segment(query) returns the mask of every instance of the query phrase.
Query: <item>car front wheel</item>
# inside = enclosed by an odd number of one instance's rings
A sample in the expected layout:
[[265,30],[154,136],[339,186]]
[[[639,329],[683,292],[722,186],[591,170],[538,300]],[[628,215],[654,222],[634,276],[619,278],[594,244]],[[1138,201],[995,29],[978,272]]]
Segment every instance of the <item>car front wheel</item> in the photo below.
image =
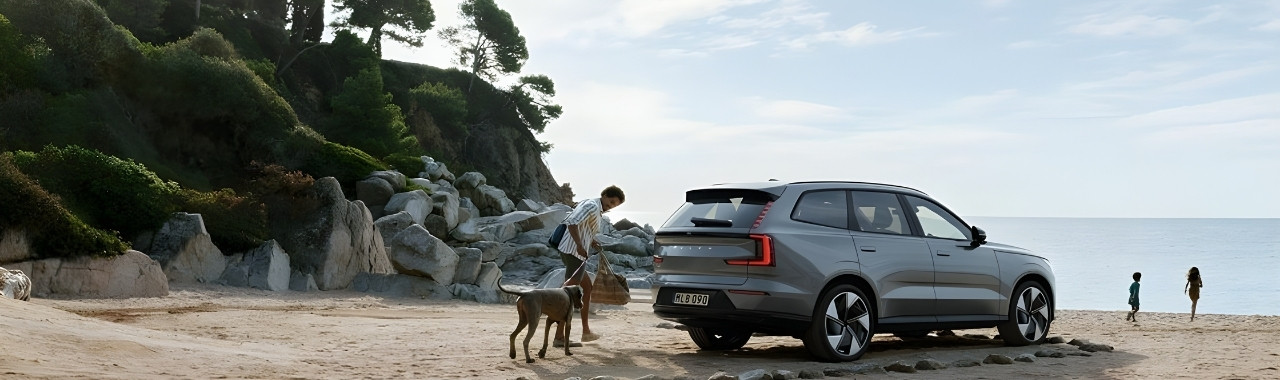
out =
[[753,332],[741,330],[720,329],[689,327],[688,332],[693,341],[703,350],[734,350],[742,347],[747,343]]
[[1010,304],[1009,319],[999,326],[1001,337],[1007,345],[1016,346],[1021,346],[1040,343],[1044,341],[1049,330],[1053,311],[1049,295],[1043,285],[1034,281],[1027,281],[1019,285],[1013,293]]
[[845,284],[836,286],[824,293],[814,311],[813,319],[804,339],[805,347],[816,357],[825,361],[835,362],[856,360],[864,354],[873,335],[874,315],[871,300],[858,288],[852,285]]

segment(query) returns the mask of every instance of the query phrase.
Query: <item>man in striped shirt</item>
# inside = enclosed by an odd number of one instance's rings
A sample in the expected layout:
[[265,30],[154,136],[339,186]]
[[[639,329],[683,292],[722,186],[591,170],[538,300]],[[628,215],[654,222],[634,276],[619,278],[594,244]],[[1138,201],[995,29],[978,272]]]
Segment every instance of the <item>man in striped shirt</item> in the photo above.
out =
[[[593,341],[599,339],[600,335],[592,332],[589,326],[588,319],[592,282],[588,276],[589,270],[584,264],[593,250],[598,251],[600,247],[595,235],[599,234],[602,215],[625,201],[625,195],[621,189],[616,186],[609,186],[602,191],[600,197],[581,201],[562,223],[566,225],[566,233],[557,248],[565,265],[565,286],[578,285],[582,286],[582,306],[581,311],[582,341]],[[557,334],[556,343],[561,345],[564,337],[564,326],[560,325]]]

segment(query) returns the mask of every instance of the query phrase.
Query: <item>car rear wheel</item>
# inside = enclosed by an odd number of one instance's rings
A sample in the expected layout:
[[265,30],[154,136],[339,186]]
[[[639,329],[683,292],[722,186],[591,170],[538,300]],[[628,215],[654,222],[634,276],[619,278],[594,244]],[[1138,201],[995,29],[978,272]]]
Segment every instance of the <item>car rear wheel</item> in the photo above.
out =
[[724,329],[689,327],[689,334],[693,341],[703,350],[733,350],[743,347],[748,341],[753,333],[749,331]]
[[834,287],[822,295],[814,311],[813,319],[804,339],[805,347],[820,360],[834,362],[855,360],[864,354],[872,338],[874,324],[872,302],[860,289],[852,285],[843,284]]
[[1007,345],[1016,346],[1021,346],[1040,343],[1044,341],[1049,330],[1053,309],[1048,295],[1043,285],[1034,281],[1028,281],[1020,284],[1012,294],[1010,305],[1009,319],[999,326],[1001,337]]

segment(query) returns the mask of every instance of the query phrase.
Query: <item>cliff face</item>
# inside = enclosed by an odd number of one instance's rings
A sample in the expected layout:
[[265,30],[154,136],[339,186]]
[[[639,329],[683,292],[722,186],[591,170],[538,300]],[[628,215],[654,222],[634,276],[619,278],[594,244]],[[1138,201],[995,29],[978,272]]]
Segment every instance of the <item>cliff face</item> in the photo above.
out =
[[568,184],[561,186],[555,180],[537,148],[538,141],[527,129],[519,127],[504,127],[489,123],[483,123],[472,127],[471,135],[466,141],[459,158],[484,174],[489,183],[506,191],[512,199],[529,198],[549,204],[558,202],[569,203],[574,196]]

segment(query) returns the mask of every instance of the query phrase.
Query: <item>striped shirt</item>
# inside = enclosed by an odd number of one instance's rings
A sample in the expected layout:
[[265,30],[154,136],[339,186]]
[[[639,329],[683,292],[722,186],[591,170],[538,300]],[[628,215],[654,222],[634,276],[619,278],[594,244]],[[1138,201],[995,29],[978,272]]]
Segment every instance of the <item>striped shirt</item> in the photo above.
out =
[[588,259],[578,254],[577,247],[583,247],[585,251],[589,251],[592,244],[596,239],[596,235],[600,230],[600,224],[602,209],[600,197],[581,201],[577,206],[566,218],[563,223],[567,225],[578,225],[580,233],[584,241],[578,243],[570,231],[566,230],[564,237],[557,248],[560,252],[570,254],[584,262]]

